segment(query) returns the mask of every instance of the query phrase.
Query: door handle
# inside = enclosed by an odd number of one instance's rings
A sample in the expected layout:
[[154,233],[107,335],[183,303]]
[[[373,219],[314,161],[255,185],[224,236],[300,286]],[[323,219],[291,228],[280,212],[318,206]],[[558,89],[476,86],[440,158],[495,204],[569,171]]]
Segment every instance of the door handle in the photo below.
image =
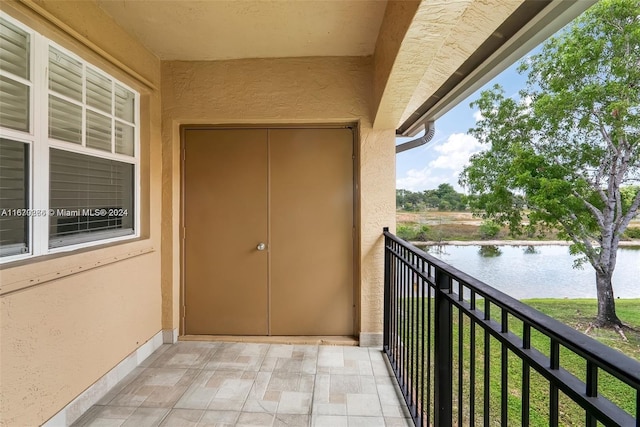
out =
[[266,248],[266,244],[261,242],[261,243],[258,244],[256,248],[259,251],[264,251]]

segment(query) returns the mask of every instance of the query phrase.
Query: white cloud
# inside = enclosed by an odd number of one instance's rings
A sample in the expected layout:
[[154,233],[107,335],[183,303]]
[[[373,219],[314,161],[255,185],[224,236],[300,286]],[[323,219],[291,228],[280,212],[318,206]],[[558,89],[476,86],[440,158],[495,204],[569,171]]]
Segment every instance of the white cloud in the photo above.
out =
[[484,119],[484,117],[481,112],[480,110],[473,112],[473,116],[476,122],[480,121],[480,120]]
[[456,133],[450,135],[447,140],[443,144],[434,147],[434,150],[440,154],[437,158],[429,163],[428,167],[433,168],[457,170],[461,170],[468,162],[469,157],[473,154],[481,150],[482,146],[480,142],[474,137],[468,134]]
[[435,188],[440,184],[445,182],[450,184],[459,191],[462,191],[457,182],[459,174],[468,163],[469,157],[485,148],[472,136],[468,134],[458,133],[450,134],[446,141],[439,144],[432,146],[433,152],[437,153],[437,157],[429,162],[423,169],[411,169],[407,171],[405,176],[397,179],[396,188],[401,188],[413,191]]

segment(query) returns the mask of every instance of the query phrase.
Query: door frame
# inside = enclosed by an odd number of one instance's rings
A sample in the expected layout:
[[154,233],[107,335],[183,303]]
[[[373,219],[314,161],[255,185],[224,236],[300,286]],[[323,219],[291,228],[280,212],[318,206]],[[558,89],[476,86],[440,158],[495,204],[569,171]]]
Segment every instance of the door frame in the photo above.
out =
[[352,148],[353,156],[353,236],[353,326],[354,336],[359,336],[360,331],[361,305],[361,255],[360,238],[361,234],[360,173],[360,129],[359,122],[332,122],[328,123],[297,123],[293,124],[273,123],[249,124],[183,124],[179,126],[180,140],[180,203],[179,238],[180,268],[179,317],[179,336],[185,336],[186,313],[185,298],[186,293],[185,282],[185,222],[185,131],[197,129],[226,130],[255,129],[336,129],[347,128],[352,130],[353,134]]

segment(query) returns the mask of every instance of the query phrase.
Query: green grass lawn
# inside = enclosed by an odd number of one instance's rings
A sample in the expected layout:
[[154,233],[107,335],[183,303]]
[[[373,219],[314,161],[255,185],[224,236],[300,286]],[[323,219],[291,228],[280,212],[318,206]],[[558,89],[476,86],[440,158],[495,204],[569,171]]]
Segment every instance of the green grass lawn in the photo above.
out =
[[[454,338],[453,355],[454,425],[469,425],[471,414],[470,406],[472,389],[470,373],[472,360],[475,364],[474,399],[475,407],[473,413],[476,425],[483,425],[485,381],[485,334],[482,328],[475,326],[475,346],[471,347],[471,321],[465,316],[459,321],[458,312],[454,309]],[[640,357],[640,300],[617,300],[617,312],[622,321],[636,330],[625,330],[628,341],[624,341],[615,331],[592,329],[588,335],[636,359]],[[544,299],[522,301],[546,314],[583,332],[596,314],[596,300]],[[489,374],[486,379],[489,384],[489,424],[493,426],[503,426],[500,416],[502,381],[501,373],[502,359],[501,343],[489,335]],[[511,352],[506,353],[508,425],[521,425],[522,402],[522,361]],[[531,368],[530,385],[530,407],[529,414],[531,426],[547,426],[549,413],[549,382]],[[604,372],[599,372],[599,392],[632,415],[635,411],[636,394],[634,390]],[[585,425],[584,410],[560,392],[560,425],[567,426]],[[562,346],[560,352],[560,366],[584,382],[586,361]],[[533,329],[531,339],[532,347],[549,356],[550,339]],[[423,338],[422,334],[430,333],[433,346],[433,332],[423,331],[420,322],[414,324],[414,337],[404,337],[405,342],[419,343]],[[522,323],[510,316],[509,330],[522,338]],[[406,300],[405,311],[414,310],[414,315],[421,310],[422,300],[418,298],[415,305]],[[414,370],[413,379],[419,378],[427,369],[426,364]],[[501,311],[496,307],[491,307],[492,318],[498,320]],[[433,352],[431,348],[431,378],[433,382]],[[461,377],[462,395],[458,399],[459,379]],[[462,420],[457,419],[459,404],[461,404]],[[433,414],[432,405],[424,405]],[[462,352],[458,351],[461,339]],[[431,396],[434,392],[432,383]]]
[[[628,340],[626,343],[619,334],[609,329],[591,329],[588,335],[633,358],[640,360],[640,299],[618,299],[616,303],[616,311],[622,322],[635,330],[629,330],[625,328],[624,332]],[[597,311],[596,301],[592,299],[530,299],[521,301],[546,314],[582,332],[587,330],[591,321],[595,318]]]

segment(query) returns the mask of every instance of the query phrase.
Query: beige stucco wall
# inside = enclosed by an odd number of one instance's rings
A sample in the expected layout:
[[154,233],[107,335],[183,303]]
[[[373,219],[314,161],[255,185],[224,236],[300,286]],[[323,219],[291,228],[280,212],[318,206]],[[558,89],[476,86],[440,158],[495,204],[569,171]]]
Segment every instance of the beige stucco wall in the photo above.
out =
[[[160,103],[159,90],[153,88],[160,86],[160,61],[121,30],[91,2],[37,2],[40,12],[11,1],[2,1],[3,10],[50,38],[70,49],[140,91],[142,96],[141,127],[141,205],[142,239],[89,250],[36,258],[3,266],[0,275],[2,294],[0,302],[0,426],[29,426],[42,424],[161,329],[160,246],[161,170]],[[112,64],[123,63],[151,84],[146,86]],[[69,27],[63,30],[53,22],[60,18]],[[89,48],[87,44],[105,53],[109,59]],[[42,13],[51,15],[44,20]]]
[[360,332],[382,332],[383,270],[382,227],[395,225],[395,148],[394,129],[372,130],[370,118],[370,103],[372,92],[372,59],[362,57],[326,57],[321,58],[291,58],[196,62],[171,61],[162,63],[162,78],[164,169],[163,177],[165,184],[163,199],[164,216],[163,225],[164,234],[171,242],[163,241],[163,259],[171,260],[171,274],[166,274],[163,283],[163,323],[165,328],[177,326],[179,321],[180,261],[179,253],[180,151],[179,125],[184,124],[267,124],[290,123],[359,123],[359,128],[360,252],[360,259],[357,267],[360,274],[358,316]]

